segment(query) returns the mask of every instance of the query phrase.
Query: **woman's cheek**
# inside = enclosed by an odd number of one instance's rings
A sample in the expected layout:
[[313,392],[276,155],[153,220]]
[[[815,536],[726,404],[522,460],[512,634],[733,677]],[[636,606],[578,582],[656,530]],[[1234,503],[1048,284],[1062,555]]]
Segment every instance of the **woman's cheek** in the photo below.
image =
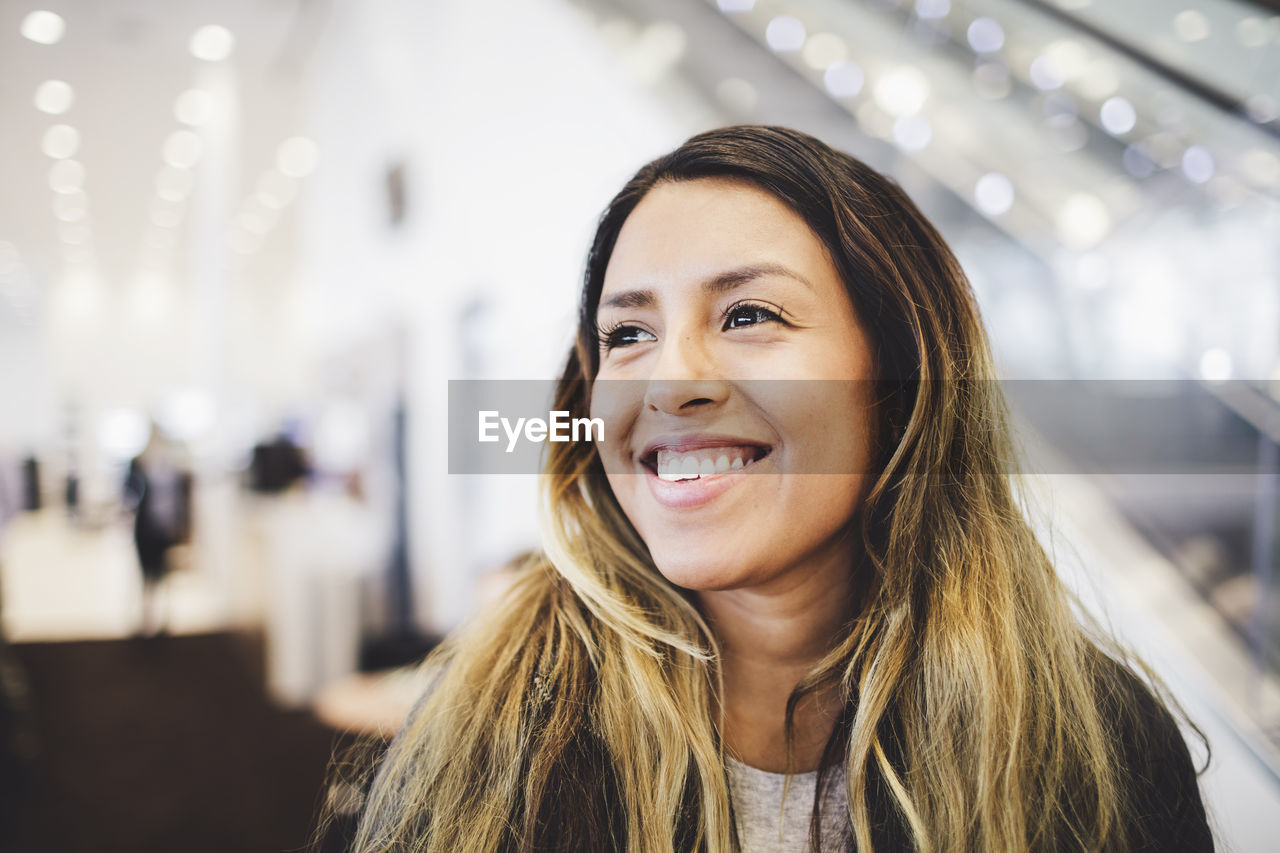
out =
[[603,420],[603,440],[597,442],[597,449],[608,472],[630,464],[630,441],[643,400],[640,389],[641,383],[623,380],[597,380],[593,386],[589,417]]

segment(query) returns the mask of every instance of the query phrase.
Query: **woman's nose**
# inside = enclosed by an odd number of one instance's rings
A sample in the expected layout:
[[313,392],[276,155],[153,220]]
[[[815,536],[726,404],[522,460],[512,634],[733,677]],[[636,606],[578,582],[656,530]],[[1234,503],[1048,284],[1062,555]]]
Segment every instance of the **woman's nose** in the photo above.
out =
[[713,354],[705,343],[691,335],[680,338],[670,338],[663,344],[653,372],[646,384],[644,403],[650,410],[670,414],[688,413],[692,409],[724,402],[729,392],[729,384],[721,372]]

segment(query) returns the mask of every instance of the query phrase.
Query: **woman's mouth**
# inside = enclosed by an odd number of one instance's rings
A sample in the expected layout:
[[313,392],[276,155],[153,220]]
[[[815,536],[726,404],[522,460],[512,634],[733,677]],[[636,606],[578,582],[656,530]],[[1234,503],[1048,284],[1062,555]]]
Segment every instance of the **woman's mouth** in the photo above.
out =
[[745,484],[746,479],[737,475],[753,471],[756,465],[771,455],[774,446],[731,435],[684,433],[659,437],[650,442],[636,459],[649,476],[645,477],[650,494],[658,504],[672,510],[691,510],[711,503],[736,485]]
[[688,511],[711,503],[736,485],[745,486],[749,479],[737,475],[752,472],[755,466],[770,455],[773,448],[766,445],[744,444],[717,444],[709,441],[704,444],[653,447],[640,461],[650,476],[646,477],[650,493],[658,504],[672,510]]
[[771,451],[770,447],[754,445],[735,445],[682,450],[665,448],[652,450],[641,462],[661,479],[670,482],[690,481],[742,470],[767,456]]

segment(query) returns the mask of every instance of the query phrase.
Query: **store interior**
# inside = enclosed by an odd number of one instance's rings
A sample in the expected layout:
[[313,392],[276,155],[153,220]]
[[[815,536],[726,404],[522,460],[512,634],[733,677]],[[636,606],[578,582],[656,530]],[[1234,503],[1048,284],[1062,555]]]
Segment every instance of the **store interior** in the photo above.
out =
[[[1280,11],[1276,0],[658,0],[538,0],[424,3],[413,0],[58,0],[0,0],[0,659],[6,768],[0,830],[21,851],[298,849],[308,842],[333,752],[354,734],[394,734],[422,686],[408,666],[500,595],[506,565],[539,543],[535,474],[458,474],[449,457],[450,382],[554,379],[572,342],[583,263],[600,211],[636,168],[701,130],[731,124],[781,124],[811,133],[896,179],[949,240],[975,289],[1024,448],[1026,471],[1015,476],[1056,563],[1088,614],[1149,662],[1208,740],[1213,757],[1200,780],[1220,850],[1272,851],[1280,822]],[[181,536],[152,576],[137,539],[140,464]]]

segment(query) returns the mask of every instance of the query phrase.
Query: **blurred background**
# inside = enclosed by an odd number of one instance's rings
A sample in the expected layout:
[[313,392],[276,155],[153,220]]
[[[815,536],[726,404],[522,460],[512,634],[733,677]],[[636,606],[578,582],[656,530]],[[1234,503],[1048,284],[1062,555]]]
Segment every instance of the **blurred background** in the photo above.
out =
[[[512,0],[425,3],[409,0],[0,0],[0,849],[20,851],[280,850],[303,846],[326,789],[325,761],[354,732],[393,733],[419,685],[402,668],[485,603],[511,559],[537,545],[535,477],[448,475],[446,405],[449,380],[553,378],[570,341],[581,268],[597,214],[636,168],[699,130],[730,123],[786,124],[811,132],[895,177],[941,228],[972,277],[1009,387],[1040,475],[1022,481],[1064,575],[1099,620],[1147,658],[1210,739],[1214,760],[1202,781],[1222,850],[1272,851],[1280,828],[1280,606],[1276,591],[1280,404],[1280,4],[1272,0]],[[1126,463],[1129,452],[1158,444],[1160,463]],[[1138,441],[1111,442],[1111,426]]]

